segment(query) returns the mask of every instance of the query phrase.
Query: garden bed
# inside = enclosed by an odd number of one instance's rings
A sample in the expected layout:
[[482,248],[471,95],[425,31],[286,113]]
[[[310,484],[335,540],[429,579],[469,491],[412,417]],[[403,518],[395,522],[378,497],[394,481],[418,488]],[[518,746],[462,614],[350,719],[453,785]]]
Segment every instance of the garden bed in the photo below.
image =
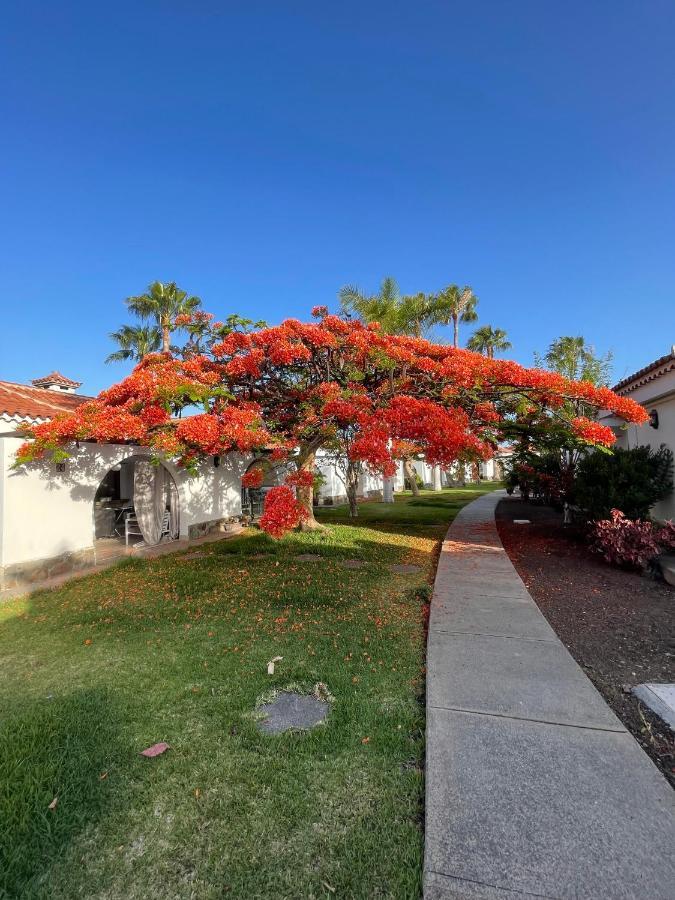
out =
[[[589,551],[580,532],[563,527],[562,515],[551,508],[514,499],[500,502],[496,515],[500,537],[511,559],[532,596],[560,638],[617,715],[669,780],[675,787],[675,734],[630,693],[630,687],[643,682],[675,682],[675,642],[673,634],[675,591],[664,583],[612,567]],[[514,524],[514,519],[529,519],[531,524]]]

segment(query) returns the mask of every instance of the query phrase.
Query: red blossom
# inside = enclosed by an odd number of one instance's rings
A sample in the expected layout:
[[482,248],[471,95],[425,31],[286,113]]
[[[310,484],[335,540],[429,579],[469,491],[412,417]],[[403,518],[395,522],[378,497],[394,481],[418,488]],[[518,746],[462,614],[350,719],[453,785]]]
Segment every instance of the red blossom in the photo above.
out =
[[264,474],[263,469],[259,466],[255,466],[247,471],[242,477],[242,488],[258,489],[262,486],[264,479]]
[[579,438],[589,444],[596,444],[604,446],[611,446],[616,440],[616,436],[610,427],[604,426],[585,417],[575,417],[571,422],[573,433]]
[[278,486],[270,489],[266,494],[263,506],[263,513],[260,520],[260,528],[275,538],[278,538],[299,525],[306,516],[306,510],[295,497],[293,491],[288,486]]
[[314,476],[312,472],[308,470],[302,470],[302,469],[288,475],[285,479],[285,484],[290,486],[299,487],[308,487],[312,486],[314,480]]

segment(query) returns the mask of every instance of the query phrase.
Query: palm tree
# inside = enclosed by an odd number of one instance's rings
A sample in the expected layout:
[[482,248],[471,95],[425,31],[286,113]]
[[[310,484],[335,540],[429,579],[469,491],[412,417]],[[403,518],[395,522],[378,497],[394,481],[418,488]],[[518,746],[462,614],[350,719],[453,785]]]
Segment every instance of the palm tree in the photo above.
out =
[[494,358],[495,351],[504,351],[510,349],[512,345],[507,339],[507,331],[498,328],[494,329],[488,324],[477,329],[467,342],[467,348],[472,351],[481,353],[485,355],[489,358]]
[[432,323],[433,315],[433,297],[420,292],[414,295],[407,295],[402,297],[399,305],[398,316],[398,333],[407,334],[412,334],[417,337],[421,337],[429,328]]
[[193,313],[201,304],[201,299],[195,296],[190,296],[184,291],[177,287],[176,282],[164,283],[156,281],[149,285],[146,293],[141,295],[128,297],[125,301],[130,311],[142,319],[154,319],[161,332],[162,342],[162,352],[167,353],[171,352],[171,346],[170,339],[172,330],[176,330],[175,321],[177,315]]
[[343,310],[355,314],[366,323],[379,322],[384,332],[391,334],[412,334],[419,337],[429,327],[430,321],[431,298],[423,293],[402,296],[395,280],[388,276],[383,279],[379,292],[374,295],[365,295],[357,287],[349,285],[342,288],[338,294]]
[[610,379],[613,355],[610,351],[604,356],[597,356],[594,347],[586,343],[583,336],[562,336],[554,341],[549,347],[547,352],[543,357],[535,352],[535,365],[557,372],[571,379],[588,381],[597,386],[608,386]]
[[396,282],[392,277],[388,276],[383,279],[379,292],[374,295],[366,295],[357,287],[353,285],[348,285],[340,289],[338,295],[342,307],[345,312],[354,314],[364,322],[379,322],[385,332],[392,333],[397,333],[397,327],[398,309],[401,299],[400,291]]
[[159,329],[155,326],[141,326],[123,325],[120,329],[110,334],[110,337],[120,348],[108,356],[104,362],[109,363],[117,361],[131,360],[138,361],[148,354],[159,350],[161,343],[161,335]]
[[451,284],[432,299],[429,320],[430,324],[436,324],[449,325],[452,321],[454,333],[453,345],[456,349],[459,344],[459,322],[467,323],[474,321],[478,318],[476,311],[478,299],[468,285],[461,289],[455,284]]

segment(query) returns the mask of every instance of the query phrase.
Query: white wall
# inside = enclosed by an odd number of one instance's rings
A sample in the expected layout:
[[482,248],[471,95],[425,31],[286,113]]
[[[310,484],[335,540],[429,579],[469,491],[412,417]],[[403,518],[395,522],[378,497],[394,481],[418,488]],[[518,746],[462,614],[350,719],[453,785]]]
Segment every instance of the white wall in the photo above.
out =
[[[324,481],[319,490],[318,495],[320,501],[331,498],[346,497],[346,489],[332,460],[319,450],[316,457],[316,466],[323,476]],[[358,496],[366,496],[369,491],[383,491],[382,476],[371,474],[365,469],[359,480],[358,490]]]
[[[648,424],[642,426],[630,425],[614,429],[617,436],[617,446],[625,448],[633,448],[637,446],[649,446],[656,450],[664,443],[675,454],[675,371],[671,371],[649,383],[624,394],[644,406],[648,412],[654,411],[658,412],[659,424],[656,430]],[[657,504],[652,511],[653,517],[659,519],[675,519],[675,494],[671,494],[669,498]]]
[[[15,452],[22,442],[20,438],[0,437],[0,567],[58,556],[64,553],[92,547],[94,539],[93,507],[96,490],[108,470],[128,457],[148,455],[146,450],[128,445],[82,444],[67,462],[65,473],[58,473],[53,463],[37,463],[12,471]],[[251,458],[232,454],[221,457],[220,468],[215,468],[211,459],[203,462],[199,476],[191,477],[170,463],[164,463],[176,481],[179,497],[180,537],[187,537],[190,525],[241,514],[240,481]]]
[[413,460],[413,465],[417,473],[420,477],[424,486],[427,487],[431,487],[433,483],[433,475],[432,466],[428,464],[425,460]]
[[[335,468],[334,464],[319,450],[316,459],[317,469],[321,472],[325,479],[319,491],[320,502],[326,498],[346,497],[346,489]],[[365,470],[359,482],[358,495],[363,496],[372,491],[383,492],[383,479],[381,475],[373,474]],[[399,460],[394,478],[394,491],[400,491],[404,490],[404,481],[403,464]]]

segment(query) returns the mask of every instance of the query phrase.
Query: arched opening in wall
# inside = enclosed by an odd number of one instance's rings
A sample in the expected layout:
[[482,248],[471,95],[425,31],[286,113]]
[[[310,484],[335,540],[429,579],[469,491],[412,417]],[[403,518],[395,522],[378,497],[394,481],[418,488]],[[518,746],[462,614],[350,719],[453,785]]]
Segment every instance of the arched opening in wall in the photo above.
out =
[[151,546],[178,539],[180,531],[179,522],[179,500],[177,487],[174,478],[164,465],[152,463],[148,457],[132,456],[123,460],[108,471],[99,485],[94,500],[94,543],[97,560],[110,556],[115,556],[138,548]]
[[241,496],[242,516],[246,516],[253,520],[259,518],[262,513],[265,495],[271,488],[282,484],[288,470],[284,464],[275,464],[264,458],[258,458],[251,463],[242,477]]

